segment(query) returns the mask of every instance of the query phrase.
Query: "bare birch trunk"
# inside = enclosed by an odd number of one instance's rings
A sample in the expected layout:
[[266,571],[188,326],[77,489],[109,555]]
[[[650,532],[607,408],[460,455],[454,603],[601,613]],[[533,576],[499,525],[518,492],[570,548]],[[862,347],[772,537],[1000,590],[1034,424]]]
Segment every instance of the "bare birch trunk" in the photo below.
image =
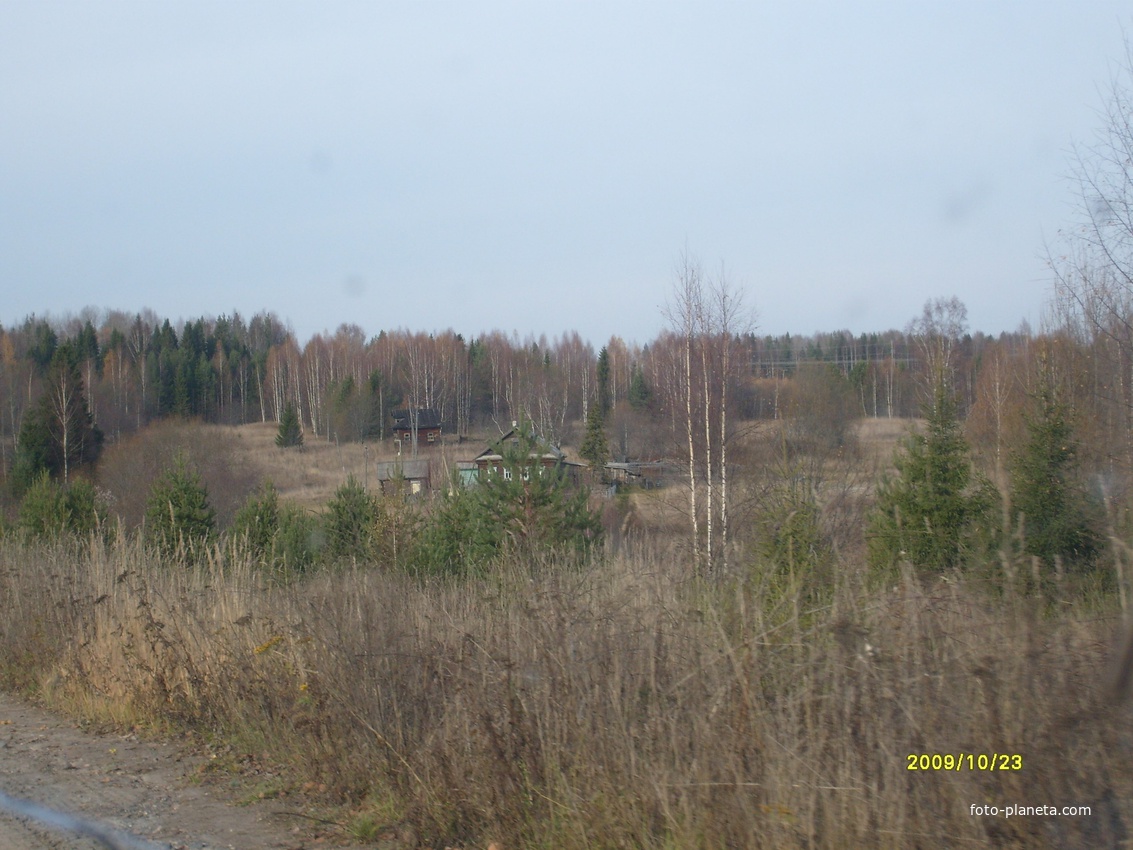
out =
[[721,530],[721,571],[726,575],[728,571],[728,504],[727,481],[727,392],[730,370],[730,350],[731,344],[730,333],[725,322],[722,334],[722,349],[721,353],[722,377],[720,391],[720,413],[719,417],[720,431],[720,470],[719,474],[721,495],[720,500]]
[[699,529],[697,511],[695,456],[693,425],[693,388],[691,366],[692,334],[690,325],[685,340],[685,371],[686,427],[688,446],[689,478],[690,486],[690,517],[692,536],[694,569],[698,574],[700,570],[700,558]]
[[703,378],[703,393],[706,489],[707,512],[706,517],[706,568],[710,573],[713,568],[713,531],[714,507],[712,451],[711,402],[710,379],[711,375],[709,350],[711,339],[704,316],[701,315],[700,344]]

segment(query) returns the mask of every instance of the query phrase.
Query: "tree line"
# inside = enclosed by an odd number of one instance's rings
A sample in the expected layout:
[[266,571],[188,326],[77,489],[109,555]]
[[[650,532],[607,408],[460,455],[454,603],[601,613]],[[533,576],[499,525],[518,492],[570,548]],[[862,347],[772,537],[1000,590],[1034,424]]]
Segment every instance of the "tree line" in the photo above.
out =
[[[669,328],[644,346],[613,337],[599,350],[572,331],[550,340],[491,331],[470,339],[452,330],[431,333],[391,330],[369,336],[357,325],[342,325],[333,333],[316,334],[302,344],[280,318],[266,311],[246,320],[237,313],[176,323],[147,311],[135,314],[84,310],[78,317],[56,320],[33,316],[0,331],[0,389],[3,393],[0,438],[4,441],[3,470],[10,470],[20,429],[55,378],[74,378],[100,431],[114,439],[164,417],[191,417],[222,424],[278,421],[293,404],[308,438],[341,441],[385,438],[390,412],[399,406],[436,409],[448,433],[463,434],[473,428],[527,418],[552,442],[569,438],[599,397],[599,355],[604,352],[604,410],[651,408],[672,415],[681,407],[680,352],[683,340]],[[852,389],[862,416],[911,416],[916,410],[912,375],[917,367],[905,333],[759,336],[750,329],[733,335],[731,406],[744,418],[784,417],[784,388],[800,369],[818,363],[835,366]],[[962,341],[973,370],[989,339],[978,334]]]

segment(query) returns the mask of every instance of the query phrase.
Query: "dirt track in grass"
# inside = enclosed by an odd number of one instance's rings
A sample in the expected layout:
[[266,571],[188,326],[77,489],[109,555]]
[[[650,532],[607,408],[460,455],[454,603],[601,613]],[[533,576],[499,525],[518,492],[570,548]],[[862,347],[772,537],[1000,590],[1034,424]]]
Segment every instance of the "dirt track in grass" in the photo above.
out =
[[[176,743],[141,740],[134,734],[87,733],[72,722],[29,705],[9,695],[0,693],[0,790],[7,795],[87,819],[176,850],[299,850],[324,844],[306,834],[310,822],[289,814],[278,799],[240,807],[222,799],[225,788],[193,781],[206,757],[186,754]],[[0,850],[87,850],[101,846],[92,840],[31,825],[29,821],[0,812]]]

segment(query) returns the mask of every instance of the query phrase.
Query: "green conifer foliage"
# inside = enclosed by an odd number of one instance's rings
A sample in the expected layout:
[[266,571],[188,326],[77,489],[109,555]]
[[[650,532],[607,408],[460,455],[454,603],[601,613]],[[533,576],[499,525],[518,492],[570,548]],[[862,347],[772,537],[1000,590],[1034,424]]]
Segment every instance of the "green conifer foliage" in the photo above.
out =
[[648,409],[652,400],[652,391],[646,382],[643,371],[640,365],[635,365],[633,369],[627,395],[629,403],[634,410],[641,411]]
[[280,502],[276,488],[270,481],[251,495],[234,516],[228,539],[236,556],[246,555],[261,566],[276,570],[303,571],[314,562],[316,536],[312,519],[296,506]]
[[990,525],[994,516],[994,487],[972,471],[966,442],[961,433],[954,403],[943,382],[939,380],[934,390],[932,405],[925,411],[927,420],[924,431],[910,436],[895,461],[897,476],[882,483],[868,533],[871,562],[879,568],[892,568],[902,562],[908,562],[918,569],[938,573],[964,565],[970,554],[986,545],[992,536]]
[[65,344],[56,349],[44,382],[44,392],[25,418],[18,436],[13,479],[17,493],[29,487],[44,470],[54,477],[67,480],[76,468],[93,462],[99,457],[104,435],[95,424],[88,408],[83,381],[75,359],[73,346]]
[[208,493],[196,471],[190,468],[183,454],[178,454],[173,464],[155,483],[151,489],[145,516],[145,535],[148,542],[163,555],[192,557],[213,541],[215,533],[215,512],[209,503]]
[[375,552],[378,514],[377,500],[370,495],[356,478],[350,476],[344,484],[340,486],[329,504],[325,520],[325,528],[327,544],[327,555],[332,559],[370,558]]
[[610,456],[609,447],[604,428],[604,418],[600,405],[592,405],[587,413],[586,426],[586,431],[583,442],[579,450],[579,455],[590,463],[592,472],[600,473]]
[[1033,401],[1033,412],[1025,418],[1026,440],[1011,463],[1012,510],[1023,522],[1023,550],[1027,554],[1039,557],[1050,567],[1058,558],[1069,567],[1083,567],[1089,564],[1101,549],[1101,537],[1095,521],[1100,511],[1076,477],[1077,444],[1074,440],[1070,409],[1061,400],[1049,380],[1045,380]]
[[106,515],[105,507],[99,502],[94,488],[89,481],[77,477],[65,486],[51,479],[44,471],[23,496],[19,508],[18,527],[31,536],[48,539],[68,534],[81,538],[87,537],[105,523]]
[[276,445],[283,448],[303,446],[303,433],[295,403],[288,401],[280,419],[278,433],[275,441]]
[[610,382],[610,366],[608,349],[604,346],[598,354],[596,370],[598,383],[598,406],[603,417],[610,410],[611,402],[609,390]]
[[540,551],[568,551],[585,556],[601,538],[600,517],[590,507],[586,488],[572,486],[562,467],[545,467],[532,458],[540,452],[536,442],[523,427],[516,430],[520,437],[512,444],[502,448],[501,469],[481,480],[471,489],[453,491],[426,521],[418,540],[416,563],[422,571],[461,574],[484,569],[504,552],[524,557]]

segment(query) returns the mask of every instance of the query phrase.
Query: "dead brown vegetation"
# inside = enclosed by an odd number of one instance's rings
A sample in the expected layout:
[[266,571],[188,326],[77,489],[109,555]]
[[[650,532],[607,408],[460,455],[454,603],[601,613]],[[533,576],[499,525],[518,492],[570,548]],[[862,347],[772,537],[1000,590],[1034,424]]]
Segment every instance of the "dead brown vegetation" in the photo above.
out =
[[[843,563],[835,588],[814,608],[769,587],[758,577],[714,584],[688,580],[683,557],[644,543],[586,571],[545,562],[503,565],[487,580],[420,585],[404,576],[367,569],[324,574],[291,586],[267,586],[246,566],[216,560],[194,572],[154,562],[138,545],[29,548],[9,540],[0,545],[0,595],[6,602],[0,637],[9,684],[38,687],[44,697],[129,719],[164,718],[212,731],[241,751],[285,766],[295,782],[316,782],[371,826],[398,828],[424,846],[599,847],[1118,847],[1133,797],[1128,708],[1107,701],[1107,658],[1118,620],[1110,608],[999,599],[972,582],[904,580],[891,588],[869,589]],[[908,755],[924,753],[1020,754],[1019,771],[909,771]],[[1091,805],[1091,817],[1001,819],[971,817],[970,804]]]

